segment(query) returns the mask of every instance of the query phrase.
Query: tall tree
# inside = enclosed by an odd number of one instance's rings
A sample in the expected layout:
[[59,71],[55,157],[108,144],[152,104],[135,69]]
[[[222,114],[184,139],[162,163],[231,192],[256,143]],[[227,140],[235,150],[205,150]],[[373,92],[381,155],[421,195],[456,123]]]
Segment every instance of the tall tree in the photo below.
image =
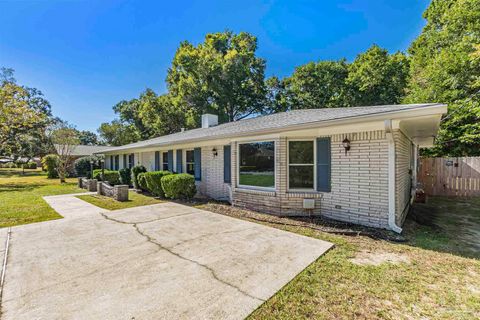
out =
[[51,122],[51,107],[47,100],[45,100],[42,93],[36,89],[18,85],[13,75],[13,69],[1,68],[0,71],[0,154],[4,154],[16,156],[24,156],[23,151],[29,149],[25,147],[29,142],[42,137],[47,127]]
[[321,61],[316,63],[311,62],[296,68],[292,76],[285,79],[285,85],[288,97],[289,97],[291,106],[294,109],[325,108],[350,106],[352,102],[349,87],[346,83],[348,75],[348,65],[344,59],[339,61]]
[[189,128],[194,126],[193,122],[189,124],[188,118],[190,118],[188,114],[177,105],[170,95],[166,94],[165,95],[155,96],[154,97],[150,96],[148,100],[143,100],[139,115],[143,122],[150,132],[151,137],[159,136],[179,132],[183,128]]
[[234,121],[262,111],[266,92],[264,80],[265,61],[256,56],[257,44],[257,38],[245,32],[234,34],[229,31],[221,33],[207,34],[203,43],[195,46],[186,41],[182,42],[175,55],[171,67],[168,71],[167,80],[169,91],[186,110],[193,110],[197,120],[200,114],[207,112],[218,114],[221,121]]
[[81,130],[83,131],[78,131],[78,137],[81,145],[99,145],[100,143],[97,134],[96,134],[93,132],[86,130]]
[[371,105],[394,104],[399,103],[405,95],[405,90],[407,83],[409,69],[408,58],[402,53],[398,52],[390,56],[388,51],[376,45],[372,45],[366,52],[359,54],[349,67],[348,75],[346,82],[351,88],[353,95],[353,105]]
[[117,119],[112,121],[111,123],[102,123],[98,130],[100,137],[103,143],[108,145],[117,146],[123,145],[135,142],[141,139],[137,131],[133,125],[128,124],[124,124]]
[[480,155],[480,6],[480,2],[476,0],[433,0],[423,15],[427,23],[419,36],[412,44],[409,49],[411,59],[410,80],[408,86],[408,95],[404,101],[409,102],[437,102],[448,103],[448,114],[442,122],[441,129],[437,138],[435,147],[426,154],[438,156],[447,155],[451,156]]

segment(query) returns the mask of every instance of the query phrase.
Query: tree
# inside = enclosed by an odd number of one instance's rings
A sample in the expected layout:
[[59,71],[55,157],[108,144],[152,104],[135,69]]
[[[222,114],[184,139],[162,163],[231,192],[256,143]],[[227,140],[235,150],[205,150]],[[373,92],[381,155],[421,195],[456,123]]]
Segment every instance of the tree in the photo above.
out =
[[74,158],[72,154],[76,147],[80,142],[76,129],[70,126],[66,126],[62,125],[51,132],[51,139],[52,143],[56,146],[58,156],[57,169],[58,175],[61,183],[64,183],[67,175],[68,169],[72,167]]
[[141,97],[142,104],[139,115],[144,125],[150,133],[150,137],[160,136],[177,132],[186,127],[194,127],[193,121],[189,121],[189,114],[180,109],[170,95],[166,94],[164,95],[156,96],[148,96],[149,98],[145,100],[145,96]]
[[78,131],[78,135],[80,142],[80,144],[85,145],[99,145],[100,143],[97,135],[93,132],[86,130],[81,130],[83,131]]
[[22,150],[28,141],[32,141],[32,137],[40,137],[51,121],[51,106],[38,89],[17,85],[13,75],[13,69],[1,68],[0,73],[0,153],[15,156],[22,156]]
[[138,99],[136,98],[129,100],[123,100],[116,104],[113,108],[114,112],[118,114],[121,122],[126,125],[136,129],[137,133],[141,139],[147,139],[151,137],[150,131],[148,129],[144,124],[142,119],[140,116],[140,111],[142,107],[142,101],[144,102],[150,99],[155,99],[156,95],[151,89],[147,89]]
[[405,102],[415,103],[424,102],[439,102],[448,104],[448,114],[443,120],[434,148],[425,153],[434,156],[476,156],[480,155],[480,8],[480,2],[476,0],[433,0],[423,15],[427,23],[419,36],[410,46],[409,51],[411,58],[410,77]]
[[346,82],[348,75],[348,65],[344,59],[339,61],[321,61],[316,63],[311,62],[296,68],[292,76],[285,79],[285,85],[292,109],[298,109],[325,108],[350,106],[352,102],[350,89]]
[[372,105],[395,104],[400,102],[404,98],[408,77],[409,67],[408,58],[402,53],[398,52],[390,56],[388,51],[376,45],[374,45],[365,52],[358,55],[352,64],[349,65],[348,76],[345,82],[351,87],[350,89],[353,94],[353,105]]
[[264,80],[265,61],[256,56],[257,44],[257,38],[245,32],[234,34],[229,31],[221,33],[207,34],[203,43],[195,46],[186,41],[181,43],[175,54],[171,67],[168,71],[167,82],[170,93],[178,102],[184,111],[191,110],[198,123],[201,113],[213,113],[218,115],[221,122],[239,120],[262,111],[266,92]]
[[137,131],[133,125],[127,125],[118,120],[114,120],[110,123],[102,123],[99,128],[98,131],[103,143],[114,146],[118,146],[127,144],[135,142],[140,140],[140,136]]

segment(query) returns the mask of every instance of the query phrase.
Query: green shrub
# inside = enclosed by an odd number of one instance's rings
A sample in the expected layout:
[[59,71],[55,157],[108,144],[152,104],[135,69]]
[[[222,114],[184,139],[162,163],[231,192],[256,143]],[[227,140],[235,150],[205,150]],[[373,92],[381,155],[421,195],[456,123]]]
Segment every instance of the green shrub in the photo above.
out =
[[161,184],[161,178],[167,175],[171,175],[172,173],[168,171],[152,171],[154,172],[150,172],[142,173],[145,177],[147,188],[149,192],[156,196],[163,197],[165,196]]
[[134,166],[131,171],[132,171],[132,179],[133,185],[135,189],[141,189],[137,178],[140,173],[148,172],[147,171],[145,167],[141,165],[136,165],[138,166]]
[[196,189],[194,176],[188,174],[182,173],[184,174],[177,174],[167,175],[161,178],[161,182],[162,188],[167,198],[176,199],[189,199],[193,198],[196,193]]
[[149,191],[148,188],[145,175],[147,173],[139,173],[137,177],[138,181],[138,185],[140,190],[145,191]]
[[[120,184],[120,176],[118,171],[110,170],[104,170],[104,181],[107,182],[111,185],[116,185]],[[102,181],[102,170],[100,169],[95,169],[93,173],[93,179],[97,179],[98,181]]]
[[90,161],[94,160],[93,169],[97,169],[100,167],[98,163],[99,163],[100,158],[95,156],[86,156],[75,160],[74,164],[75,174],[80,177],[84,177],[91,178],[90,165]]
[[58,164],[58,156],[54,154],[50,154],[43,157],[41,161],[43,170],[47,172],[47,178],[58,178],[57,166]]
[[124,168],[119,170],[120,180],[121,184],[130,186],[132,184],[131,177],[131,172],[130,168]]

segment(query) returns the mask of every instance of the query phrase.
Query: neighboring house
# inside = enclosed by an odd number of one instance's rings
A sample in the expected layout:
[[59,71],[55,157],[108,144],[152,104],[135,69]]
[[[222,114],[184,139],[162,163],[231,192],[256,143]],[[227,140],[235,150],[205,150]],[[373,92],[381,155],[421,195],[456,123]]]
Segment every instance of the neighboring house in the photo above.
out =
[[[71,152],[71,156],[75,158],[78,158],[86,156],[90,156],[96,153],[100,153],[101,151],[111,147],[107,146],[85,145],[74,145],[76,146],[72,146]],[[64,145],[54,145],[55,149],[56,149],[57,153],[60,152],[60,147]]]
[[202,128],[190,130],[118,147],[111,147],[104,150],[107,168],[117,169],[142,163],[148,170],[165,170],[190,173],[195,176],[200,194],[216,199],[226,199],[234,205],[277,215],[297,215],[314,214],[363,225],[391,229],[399,233],[411,201],[416,180],[418,148],[432,146],[442,115],[448,111],[444,104],[415,104],[362,107],[298,110],[218,125],[217,117],[213,115],[202,115]]

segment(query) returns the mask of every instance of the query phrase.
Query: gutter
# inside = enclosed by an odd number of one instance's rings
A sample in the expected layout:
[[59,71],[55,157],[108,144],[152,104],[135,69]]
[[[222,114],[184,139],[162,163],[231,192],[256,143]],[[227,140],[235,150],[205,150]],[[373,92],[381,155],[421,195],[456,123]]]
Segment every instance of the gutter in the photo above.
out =
[[402,233],[402,228],[396,225],[396,192],[395,188],[396,184],[396,176],[395,167],[396,163],[395,144],[392,127],[392,120],[390,119],[384,121],[387,141],[388,143],[388,208],[389,206],[388,215],[388,225],[391,230],[397,233]]

